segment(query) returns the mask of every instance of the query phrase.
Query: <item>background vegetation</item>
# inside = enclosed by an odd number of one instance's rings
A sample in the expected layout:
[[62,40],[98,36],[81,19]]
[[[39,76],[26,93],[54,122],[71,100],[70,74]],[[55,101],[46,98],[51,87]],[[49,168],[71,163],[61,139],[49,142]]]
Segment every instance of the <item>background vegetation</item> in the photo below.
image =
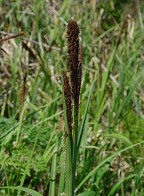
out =
[[[80,125],[83,125],[83,135],[77,164],[76,189],[76,195],[100,195],[104,196],[111,195],[120,195],[124,196],[128,195],[144,195],[144,83],[143,79],[144,63],[144,2],[139,0],[135,1],[129,0],[93,0],[81,1],[63,0],[65,1],[45,0],[38,1],[34,0],[10,0],[12,1],[0,0],[0,32],[1,38],[12,36],[20,32],[24,32],[23,36],[0,43],[0,128],[0,195],[38,195],[38,193],[51,196],[60,194],[61,190],[61,168],[65,164],[62,155],[64,151],[63,138],[64,124],[62,86],[61,73],[67,66],[66,26],[69,19],[74,18],[78,23],[81,30],[80,36],[81,46],[81,51],[80,55],[83,63],[83,74],[80,107],[80,114],[79,119]],[[24,79],[26,75],[26,95],[23,91],[24,87]]]

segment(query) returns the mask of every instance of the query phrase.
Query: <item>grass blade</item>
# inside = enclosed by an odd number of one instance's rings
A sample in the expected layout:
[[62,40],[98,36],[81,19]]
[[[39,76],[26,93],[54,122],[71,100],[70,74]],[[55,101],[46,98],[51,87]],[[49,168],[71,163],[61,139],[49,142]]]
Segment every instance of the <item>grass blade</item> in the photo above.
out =
[[137,146],[144,143],[144,141],[137,143],[121,150],[113,154],[104,160],[95,167],[82,181],[78,186],[75,191],[76,192],[80,189],[82,185],[84,185],[85,182],[96,173],[98,169],[106,163],[109,162],[111,162],[113,158],[119,154],[120,153],[124,152]]
[[96,79],[96,75],[95,75],[93,83],[92,83],[89,95],[87,103],[85,110],[83,119],[80,129],[78,137],[78,145],[77,150],[79,151],[80,146],[83,134],[84,129],[87,116],[89,107],[90,105],[91,98],[94,86]]
[[0,189],[10,189],[22,191],[27,193],[31,195],[32,196],[44,196],[42,194],[38,193],[38,192],[28,188],[19,186],[18,187],[12,186],[9,186],[5,187],[0,187]]
[[113,186],[108,195],[109,196],[113,196],[116,192],[121,186],[121,184],[128,180],[130,180],[130,179],[135,177],[137,175],[133,174],[129,176],[123,179],[122,179]]

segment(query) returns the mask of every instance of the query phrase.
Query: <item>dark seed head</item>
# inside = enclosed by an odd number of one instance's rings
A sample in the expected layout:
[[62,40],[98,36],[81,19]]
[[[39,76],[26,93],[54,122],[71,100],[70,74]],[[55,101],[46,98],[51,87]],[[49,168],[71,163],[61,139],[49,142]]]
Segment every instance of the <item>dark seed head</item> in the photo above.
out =
[[72,141],[72,100],[71,87],[69,83],[68,76],[67,78],[66,72],[63,72],[62,75],[63,75],[64,87],[64,92],[66,107],[66,111],[68,126],[69,131],[70,135],[71,143]]
[[75,107],[77,110],[78,112],[79,102],[80,90],[81,84],[82,70],[82,66],[79,59],[79,52],[80,54],[79,47],[79,37],[78,39],[79,33],[79,28],[76,21],[72,20],[71,19],[68,23],[67,29],[67,33],[68,49],[68,65],[70,72],[70,79],[72,91],[72,96],[74,101]]
[[79,33],[79,28],[76,22],[77,21],[71,20],[68,23],[67,29],[67,33],[68,49],[68,64],[70,69],[77,69],[78,64],[79,60],[78,57],[79,59],[79,41],[78,37]]

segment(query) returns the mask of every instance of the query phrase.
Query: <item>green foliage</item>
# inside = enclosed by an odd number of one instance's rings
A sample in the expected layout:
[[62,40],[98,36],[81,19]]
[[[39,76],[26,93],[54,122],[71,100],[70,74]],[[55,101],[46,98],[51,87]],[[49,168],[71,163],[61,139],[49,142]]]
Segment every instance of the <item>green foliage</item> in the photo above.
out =
[[126,117],[125,120],[123,127],[123,131],[126,137],[130,138],[130,139],[134,144],[136,141],[140,141],[144,139],[143,126],[144,128],[144,122],[143,118],[140,117],[140,115],[136,115],[134,111],[130,111]]

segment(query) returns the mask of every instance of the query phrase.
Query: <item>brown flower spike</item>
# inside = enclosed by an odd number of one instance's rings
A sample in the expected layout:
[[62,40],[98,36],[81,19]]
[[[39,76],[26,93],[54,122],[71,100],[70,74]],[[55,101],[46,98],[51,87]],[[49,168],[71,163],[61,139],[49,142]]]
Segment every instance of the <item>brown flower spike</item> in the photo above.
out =
[[71,145],[72,143],[72,125],[73,121],[72,114],[72,101],[73,99],[75,110],[75,116],[78,116],[79,101],[81,84],[82,72],[82,66],[79,60],[79,41],[78,37],[79,33],[79,28],[77,24],[74,20],[70,20],[68,23],[67,30],[68,51],[68,68],[70,72],[70,81],[66,74],[66,72],[62,72],[64,84],[64,92],[66,107],[66,113],[67,117],[68,129],[69,130]]
[[78,39],[79,33],[79,28],[76,21],[72,20],[71,19],[68,23],[67,29],[67,33],[68,49],[68,65],[70,72],[70,78],[72,91],[72,95],[77,113],[78,113],[79,103],[80,90],[81,86],[82,70],[82,66],[80,61],[79,60],[79,52],[80,54],[79,47],[79,37]]
[[[66,108],[66,113],[68,128],[69,134],[69,138],[71,145],[71,150],[69,154],[69,147],[67,152],[71,159],[71,167],[68,163],[67,167],[68,171],[71,171],[71,173],[68,177],[72,176],[70,183],[66,184],[72,192],[68,195],[74,195],[75,180],[76,166],[77,155],[78,139],[78,117],[79,101],[81,85],[82,71],[82,65],[79,59],[80,50],[79,49],[79,37],[78,39],[79,33],[79,28],[76,21],[72,20],[71,19],[68,23],[67,28],[67,32],[68,52],[68,64],[69,78],[67,77],[66,72],[63,72],[64,89],[64,93]],[[73,108],[72,106],[72,101],[74,104]],[[74,112],[73,114],[71,113]]]
[[64,87],[64,93],[66,105],[66,111],[67,119],[68,127],[70,136],[70,140],[72,143],[72,102],[71,91],[71,87],[69,83],[68,76],[67,78],[66,72],[63,72],[62,75],[63,75]]

